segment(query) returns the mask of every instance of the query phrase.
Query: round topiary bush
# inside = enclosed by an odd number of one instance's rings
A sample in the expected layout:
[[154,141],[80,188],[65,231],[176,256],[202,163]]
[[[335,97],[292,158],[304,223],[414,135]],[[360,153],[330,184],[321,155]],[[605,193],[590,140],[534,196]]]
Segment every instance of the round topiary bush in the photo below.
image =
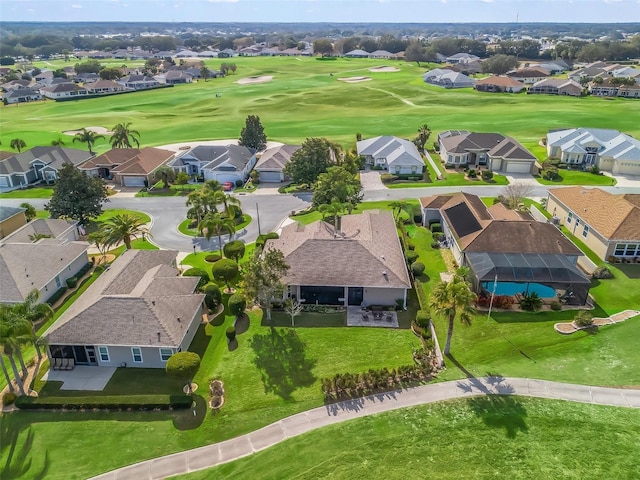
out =
[[416,246],[412,241],[407,241],[406,244],[406,248],[411,251],[415,250]]
[[220,305],[222,298],[221,291],[217,285],[207,285],[204,290],[205,296],[205,303],[210,310],[214,309]]
[[213,265],[212,270],[212,274],[214,279],[219,282],[224,282],[228,290],[231,290],[231,283],[237,278],[239,271],[238,265],[234,261],[230,259],[221,259]]
[[236,336],[236,331],[235,327],[231,326],[226,329],[226,335],[229,341],[230,342],[234,340]]
[[7,392],[2,398],[2,402],[3,406],[7,406],[13,404],[18,396],[16,394],[12,392]]
[[78,278],[74,276],[72,276],[66,280],[67,287],[70,288],[74,288],[77,286],[78,282]]
[[585,310],[581,310],[575,315],[574,319],[574,323],[579,327],[587,327],[593,325],[593,317],[591,313]]
[[200,367],[201,361],[200,357],[197,353],[186,351],[176,353],[169,358],[166,364],[166,369],[167,375],[187,383],[188,387],[188,393],[191,394],[191,386],[192,380]]
[[245,297],[241,294],[236,293],[230,296],[228,302],[228,306],[229,312],[237,317],[243,314],[246,308],[246,301]]
[[431,247],[434,249],[439,249],[440,247],[440,243],[438,241],[434,241],[431,243]]
[[224,255],[228,258],[232,259],[238,263],[240,259],[244,256],[245,252],[245,243],[239,240],[231,241],[224,245],[223,249]]
[[222,258],[221,255],[217,254],[210,254],[205,257],[205,261],[209,263],[214,263],[221,259]]
[[599,267],[593,272],[592,277],[596,279],[609,279],[614,278],[614,277],[611,271],[606,266],[603,266]]
[[411,270],[414,276],[419,276],[423,274],[425,270],[425,265],[422,263],[417,261],[411,264]]
[[189,276],[200,277],[197,287],[199,289],[203,287],[207,284],[210,280],[209,274],[203,269],[199,268],[190,268],[183,273],[183,276]]
[[413,251],[409,251],[405,253],[405,257],[407,261],[408,264],[410,264],[414,263],[417,259],[419,255],[415,252]]

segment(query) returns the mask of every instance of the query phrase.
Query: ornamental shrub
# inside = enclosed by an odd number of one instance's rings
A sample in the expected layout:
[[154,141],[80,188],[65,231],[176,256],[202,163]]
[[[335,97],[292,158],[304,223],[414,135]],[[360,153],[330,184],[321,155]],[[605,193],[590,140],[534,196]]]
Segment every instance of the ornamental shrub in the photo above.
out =
[[442,232],[442,227],[440,223],[433,223],[431,224],[430,224],[429,228],[431,232]]
[[405,253],[405,257],[408,264],[410,265],[416,261],[419,255],[414,251],[408,251]]
[[421,328],[428,328],[430,324],[431,320],[430,312],[427,310],[419,310],[416,315],[416,324]]
[[203,288],[210,280],[209,274],[203,269],[199,268],[190,268],[183,273],[183,276],[188,276],[201,277],[196,287],[199,289]]
[[486,181],[493,179],[494,174],[492,171],[488,170],[484,170],[481,174],[483,180]]
[[9,393],[5,393],[2,399],[2,402],[3,406],[7,406],[13,404],[18,396],[16,394],[12,392],[7,392]]
[[242,241],[238,240],[234,240],[224,245],[223,249],[224,255],[228,258],[235,260],[237,264],[244,255],[245,253],[245,245]]
[[390,183],[394,181],[398,180],[398,176],[391,174],[388,173],[384,173],[380,175],[380,180],[381,178],[382,183]]
[[210,310],[214,309],[220,305],[222,298],[220,290],[218,286],[212,284],[206,286],[204,290],[205,296],[205,303]]
[[231,326],[226,329],[226,335],[229,341],[230,342],[234,340],[236,336],[236,331],[235,327]]
[[186,383],[190,386],[192,380],[200,367],[201,361],[200,356],[196,353],[188,351],[184,351],[173,354],[168,360],[166,364],[166,369],[167,375],[177,379]]
[[76,276],[72,276],[66,280],[67,287],[70,288],[74,288],[76,287],[78,283],[78,279]]
[[591,313],[585,310],[581,310],[575,315],[574,319],[574,323],[579,327],[587,327],[593,325],[593,318]]
[[205,257],[205,261],[209,263],[214,263],[221,259],[222,258],[221,255],[217,254],[210,254]]
[[562,306],[560,302],[554,300],[554,301],[551,302],[550,305],[551,310],[555,311],[559,311],[562,310]]
[[419,276],[423,274],[425,270],[425,265],[422,263],[417,261],[411,264],[411,270],[414,276]]
[[605,266],[600,266],[602,267],[599,267],[593,272],[592,277],[596,279],[609,279],[613,278],[613,275],[609,268]]
[[246,298],[241,294],[237,293],[230,296],[228,302],[228,306],[229,312],[237,317],[241,316],[244,312],[246,308]]
[[222,259],[215,263],[212,268],[212,275],[215,280],[220,282],[224,282],[228,289],[232,288],[231,287],[231,283],[237,278],[239,271],[238,265],[234,261],[230,259]]

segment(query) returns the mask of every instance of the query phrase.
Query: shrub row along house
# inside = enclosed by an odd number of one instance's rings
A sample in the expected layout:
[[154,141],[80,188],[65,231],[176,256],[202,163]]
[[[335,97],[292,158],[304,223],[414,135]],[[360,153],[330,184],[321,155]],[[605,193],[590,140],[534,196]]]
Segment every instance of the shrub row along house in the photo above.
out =
[[195,277],[179,277],[176,265],[177,251],[161,250],[127,250],[81,295],[43,335],[47,342],[48,354],[52,365],[60,358],[71,359],[78,365],[121,367],[165,368],[167,360],[177,351],[186,351],[191,343],[202,320],[204,295],[195,293],[199,279]]
[[488,208],[479,197],[465,193],[459,194],[424,197],[420,199],[425,227],[436,222],[441,225],[446,245],[450,248],[459,265],[469,267],[473,275],[473,284],[480,296],[487,296],[495,288],[495,294],[512,296],[523,292],[530,293],[535,292],[546,301],[562,300],[569,304],[582,305],[586,303],[591,282],[577,266],[578,259],[583,253],[565,237],[554,224],[535,221],[528,213],[509,210],[500,202]]

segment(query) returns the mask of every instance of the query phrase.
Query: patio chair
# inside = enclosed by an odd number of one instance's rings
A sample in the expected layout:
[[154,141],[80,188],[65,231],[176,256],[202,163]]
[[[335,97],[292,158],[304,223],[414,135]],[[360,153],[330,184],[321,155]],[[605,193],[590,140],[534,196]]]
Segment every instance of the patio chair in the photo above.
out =
[[68,364],[68,358],[62,358],[61,361],[61,363],[59,367],[60,370],[67,370]]
[[75,367],[75,360],[72,358],[70,358],[68,359],[67,370],[73,370]]
[[63,359],[57,357],[52,359],[52,364],[51,366],[53,370],[58,370],[60,369],[61,361]]

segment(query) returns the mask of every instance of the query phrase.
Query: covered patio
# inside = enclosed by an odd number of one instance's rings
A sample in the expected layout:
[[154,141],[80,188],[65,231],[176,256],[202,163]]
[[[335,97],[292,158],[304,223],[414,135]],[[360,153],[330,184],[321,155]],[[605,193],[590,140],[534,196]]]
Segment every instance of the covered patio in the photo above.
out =
[[116,367],[106,367],[96,368],[88,366],[77,366],[72,370],[65,371],[63,370],[49,370],[43,377],[43,381],[64,382],[60,390],[97,391],[102,391],[109,382],[116,370]]
[[474,275],[474,287],[478,293],[490,294],[493,290],[496,279],[496,295],[515,295],[519,293],[536,293],[545,301],[558,301],[570,305],[586,305],[591,282],[565,255],[555,254],[480,253],[466,253],[467,263]]
[[399,328],[397,313],[394,311],[386,311],[373,309],[363,309],[362,307],[350,306],[347,309],[347,326],[381,327],[390,328]]

